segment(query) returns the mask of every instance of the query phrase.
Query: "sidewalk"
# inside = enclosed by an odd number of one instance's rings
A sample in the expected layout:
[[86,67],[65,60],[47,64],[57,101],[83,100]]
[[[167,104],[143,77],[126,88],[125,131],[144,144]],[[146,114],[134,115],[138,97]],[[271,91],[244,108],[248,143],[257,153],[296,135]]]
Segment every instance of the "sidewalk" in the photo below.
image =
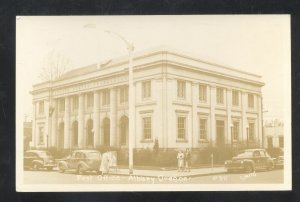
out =
[[[169,177],[175,177],[173,176],[180,177],[191,177],[202,176],[213,175],[222,174],[226,172],[226,171],[225,167],[217,167],[213,168],[199,168],[191,169],[191,172],[179,172],[176,170],[154,170],[138,169],[134,169],[133,171],[133,175],[137,176],[150,177],[156,177],[160,176]],[[116,169],[116,171],[113,167],[110,171],[111,176],[112,175],[118,175],[129,176],[129,169],[127,168],[120,168]]]

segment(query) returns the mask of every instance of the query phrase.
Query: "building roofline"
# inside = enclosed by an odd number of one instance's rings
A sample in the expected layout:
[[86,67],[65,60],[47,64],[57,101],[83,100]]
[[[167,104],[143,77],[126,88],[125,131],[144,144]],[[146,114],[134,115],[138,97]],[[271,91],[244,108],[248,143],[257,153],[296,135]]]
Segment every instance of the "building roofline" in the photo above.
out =
[[[258,79],[253,81],[254,83],[258,83],[263,86],[265,84],[259,80],[263,77],[259,75],[240,70],[231,67],[225,66],[199,59],[194,54],[183,51],[176,50],[167,46],[160,46],[153,48],[147,49],[135,52],[133,57],[133,61],[137,61],[137,60],[145,58],[152,55],[162,54],[164,53],[172,55],[202,63],[208,65],[215,66],[213,67],[221,68],[240,73],[249,75]],[[71,70],[62,75],[62,77],[57,79],[52,82],[62,81],[60,80],[68,79],[79,76],[90,74],[96,72],[100,70],[108,69],[128,63],[128,55],[123,55],[106,61],[77,68]],[[43,86],[43,88],[48,88],[50,81],[46,81],[33,85],[33,87],[39,87]],[[87,69],[85,68],[90,68],[90,70],[79,74],[79,75],[75,74],[82,70]],[[207,69],[207,71],[214,71]],[[100,69],[99,66],[103,66]],[[200,68],[203,70],[204,68]],[[250,79],[245,79],[248,80]]]

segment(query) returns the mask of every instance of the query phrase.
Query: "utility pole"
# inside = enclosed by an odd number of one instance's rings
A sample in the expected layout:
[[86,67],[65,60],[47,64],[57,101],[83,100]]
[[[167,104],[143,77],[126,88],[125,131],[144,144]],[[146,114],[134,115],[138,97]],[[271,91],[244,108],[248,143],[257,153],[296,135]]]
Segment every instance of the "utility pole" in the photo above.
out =
[[129,56],[129,62],[128,66],[129,72],[129,77],[128,102],[129,110],[128,108],[129,114],[129,120],[128,118],[129,126],[129,139],[128,143],[129,151],[129,174],[133,174],[133,146],[134,142],[133,142],[135,135],[134,120],[135,122],[135,103],[134,105],[135,100],[134,96],[133,79],[133,54],[134,48],[133,44],[128,42],[124,37],[119,34],[115,32],[109,31],[105,31],[106,33],[115,35],[116,36],[122,40],[125,44],[126,45]]

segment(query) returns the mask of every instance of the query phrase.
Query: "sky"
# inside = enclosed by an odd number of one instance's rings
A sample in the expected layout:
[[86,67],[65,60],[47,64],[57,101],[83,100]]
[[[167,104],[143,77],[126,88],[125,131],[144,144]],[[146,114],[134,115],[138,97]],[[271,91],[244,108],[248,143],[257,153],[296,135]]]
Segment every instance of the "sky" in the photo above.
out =
[[58,16],[17,16],[16,21],[16,65],[17,99],[22,100],[22,114],[30,118],[32,114],[32,97],[30,93],[33,84],[41,82],[40,76],[45,59],[53,51],[69,59],[68,70],[101,62],[116,57],[127,55],[126,47],[120,39],[113,35],[107,34],[106,30],[117,32],[134,44],[136,52],[160,46],[166,46],[196,55],[199,59],[260,75],[265,85],[262,89],[263,97],[264,119],[283,118],[287,114],[290,103],[290,21],[289,15],[199,15],[185,16],[180,16]]

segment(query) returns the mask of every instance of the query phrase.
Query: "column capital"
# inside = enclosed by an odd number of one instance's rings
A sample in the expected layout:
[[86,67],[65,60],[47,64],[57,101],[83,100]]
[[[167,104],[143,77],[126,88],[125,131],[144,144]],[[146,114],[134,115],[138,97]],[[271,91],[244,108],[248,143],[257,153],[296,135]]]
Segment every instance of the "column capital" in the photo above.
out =
[[212,88],[216,88],[216,84],[210,84],[208,85]]
[[191,82],[192,86],[196,86],[199,85],[199,82],[193,81]]
[[232,91],[234,89],[231,87],[226,87],[227,92],[228,91]]

